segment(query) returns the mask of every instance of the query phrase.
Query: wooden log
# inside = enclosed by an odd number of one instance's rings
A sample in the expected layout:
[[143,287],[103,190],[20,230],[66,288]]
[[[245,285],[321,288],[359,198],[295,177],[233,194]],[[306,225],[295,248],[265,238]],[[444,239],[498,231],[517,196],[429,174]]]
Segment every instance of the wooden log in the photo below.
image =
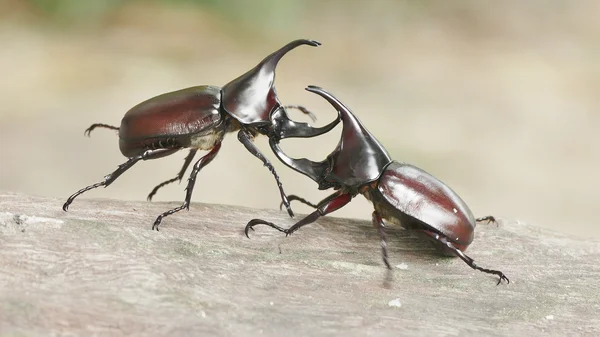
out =
[[457,258],[440,258],[429,244],[407,231],[388,227],[388,245],[393,271],[388,273],[381,260],[377,234],[369,221],[326,217],[288,237],[268,227],[259,227],[246,238],[242,230],[249,219],[262,217],[288,227],[295,222],[283,211],[251,209],[233,206],[194,203],[189,210],[166,218],[159,233],[150,229],[154,219],[161,212],[179,204],[77,199],[66,214],[61,209],[62,199],[27,196],[0,192],[0,336],[74,335],[135,336],[325,336],[533,336],[600,335],[600,242],[577,239],[512,221],[501,220],[500,226],[480,224],[477,228],[475,240],[467,252],[479,265],[504,271],[512,283],[496,286],[496,277],[473,270]]

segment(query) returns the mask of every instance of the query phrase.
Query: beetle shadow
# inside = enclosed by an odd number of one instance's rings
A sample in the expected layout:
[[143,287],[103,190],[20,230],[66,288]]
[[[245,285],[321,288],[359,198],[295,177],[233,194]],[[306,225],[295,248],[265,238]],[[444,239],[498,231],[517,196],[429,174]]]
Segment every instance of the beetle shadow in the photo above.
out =
[[[404,229],[397,225],[386,223],[386,243],[388,256],[388,260],[392,269],[385,268],[380,254],[376,264],[385,270],[382,281],[382,287],[386,289],[393,289],[396,278],[396,273],[403,271],[397,266],[406,263],[402,261],[411,261],[411,264],[425,265],[430,263],[435,265],[436,260],[447,261],[456,257],[443,254],[437,248],[432,240],[426,235],[416,230]],[[356,220],[346,224],[354,227],[357,231],[362,233],[362,240],[368,241],[374,252],[381,254],[381,250],[378,245],[380,238],[376,229],[374,229],[371,223],[366,223],[360,220]]]

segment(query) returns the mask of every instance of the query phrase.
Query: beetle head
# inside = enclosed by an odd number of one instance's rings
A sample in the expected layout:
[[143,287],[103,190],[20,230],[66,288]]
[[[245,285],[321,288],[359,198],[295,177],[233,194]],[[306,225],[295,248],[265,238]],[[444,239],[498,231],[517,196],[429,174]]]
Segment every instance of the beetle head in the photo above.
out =
[[247,124],[268,123],[270,115],[281,106],[274,87],[275,73],[276,66],[281,58],[289,51],[301,45],[320,46],[319,42],[312,40],[301,39],[290,42],[280,49],[274,52],[261,61],[258,65],[249,71],[225,85],[222,89],[222,102],[224,109],[243,124]]
[[287,156],[275,141],[270,141],[271,148],[280,160],[293,169],[308,176],[319,184],[319,189],[346,187],[357,187],[378,179],[387,165],[391,162],[391,158],[385,149],[373,135],[369,132],[349,109],[335,97],[323,89],[315,86],[309,86],[305,90],[318,94],[327,100],[338,112],[343,124],[342,136],[336,148],[324,161],[314,162],[307,159],[295,159]]

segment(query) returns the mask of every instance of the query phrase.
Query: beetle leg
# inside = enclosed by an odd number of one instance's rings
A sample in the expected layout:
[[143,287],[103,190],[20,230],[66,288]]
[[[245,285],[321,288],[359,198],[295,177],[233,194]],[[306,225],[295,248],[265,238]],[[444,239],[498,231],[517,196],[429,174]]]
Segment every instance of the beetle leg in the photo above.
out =
[[63,206],[63,210],[67,211],[69,206],[74,200],[76,197],[85,192],[102,186],[107,187],[114,181],[122,174],[130,168],[137,162],[140,160],[145,160],[158,158],[166,156],[176,152],[180,149],[178,148],[176,149],[166,149],[150,150],[146,151],[142,154],[131,158],[126,162],[118,166],[117,170],[106,176],[103,181],[86,187],[78,191],[69,197]]
[[282,107],[285,109],[295,109],[299,110],[306,115],[307,115],[311,118],[313,122],[316,122],[317,118],[316,117],[313,113],[303,106],[297,105],[287,105]]
[[[295,200],[300,202],[313,208],[317,208],[318,206],[303,198],[296,195],[290,195],[286,197],[288,198],[288,200],[290,203]],[[282,201],[280,204],[280,210],[282,209],[283,203]]]
[[377,211],[372,212],[372,219],[373,225],[378,231],[380,238],[380,243],[382,251],[382,257],[384,263],[388,269],[392,269],[390,265],[388,260],[387,245],[385,227],[385,225],[381,217]]
[[444,236],[430,231],[423,230],[423,232],[440,244],[445,248],[449,249],[453,253],[460,258],[468,265],[473,269],[481,271],[485,273],[493,274],[499,276],[498,285],[504,280],[508,283],[510,283],[509,279],[500,271],[488,269],[480,267],[475,264],[473,259],[466,255]]
[[170,210],[165,212],[158,216],[154,223],[152,227],[153,231],[155,228],[158,232],[158,227],[164,217],[175,213],[185,209],[189,210],[189,207],[191,200],[192,193],[195,185],[196,177],[198,173],[202,168],[208,164],[215,158],[219,151],[221,147],[221,142],[218,142],[210,151],[196,162],[189,177],[188,182],[186,189],[186,196],[183,204],[179,207]]
[[249,222],[245,228],[245,234],[249,238],[248,231],[256,225],[263,224],[271,227],[285,233],[288,236],[300,228],[317,220],[319,217],[324,216],[341,208],[351,201],[353,196],[350,194],[342,192],[336,192],[319,203],[317,210],[307,216],[289,228],[285,229],[273,223],[260,219],[254,219]]
[[497,224],[498,226],[498,223],[495,217],[490,215],[487,216],[476,218],[476,222],[479,222],[488,221],[488,224],[493,223]]
[[185,172],[189,166],[197,151],[197,149],[191,149],[188,155],[185,159],[183,166],[180,171],[175,178],[170,179],[161,183],[154,188],[150,193],[147,198],[148,201],[151,201],[154,195],[157,193],[158,189],[166,185],[176,181],[178,180],[181,182],[182,179]]
[[105,128],[118,131],[121,128],[113,126],[101,123],[96,123],[94,124],[93,124],[88,128],[84,131],[84,135],[86,135],[89,137],[92,130],[99,127],[101,128]]
[[248,151],[256,157],[263,162],[264,166],[266,166],[273,175],[277,183],[280,193],[282,201],[286,208],[290,217],[294,218],[294,214],[292,210],[289,202],[287,196],[284,191],[278,175],[270,162],[260,151],[253,143],[250,137],[246,131],[242,129],[238,134],[238,140],[245,146]]

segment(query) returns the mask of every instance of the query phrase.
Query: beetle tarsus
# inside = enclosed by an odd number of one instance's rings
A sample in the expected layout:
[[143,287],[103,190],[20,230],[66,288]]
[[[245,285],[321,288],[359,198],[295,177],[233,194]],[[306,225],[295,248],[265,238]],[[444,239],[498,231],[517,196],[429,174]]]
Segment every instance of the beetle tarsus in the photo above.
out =
[[180,171],[176,177],[168,180],[156,186],[150,193],[147,197],[147,201],[152,201],[153,196],[157,193],[158,189],[166,185],[174,182],[178,180],[181,182],[182,179],[185,172],[189,166],[197,151],[197,149],[191,149],[188,155],[185,159],[184,164]]
[[84,131],[84,135],[90,137],[90,135],[91,131],[97,128],[105,128],[113,130],[119,131],[120,128],[106,124],[100,123],[96,123],[94,124],[93,124],[88,128]]
[[253,227],[260,224],[269,226],[281,232],[288,234],[288,229],[286,229],[275,224],[261,219],[251,219],[253,220],[249,221],[245,228],[245,234],[249,239],[249,233],[248,235],[249,230],[253,230],[254,231]]
[[130,158],[124,163],[118,166],[117,170],[106,176],[103,181],[86,187],[76,192],[68,198],[63,206],[63,210],[67,211],[69,206],[74,200],[77,197],[83,193],[88,191],[102,186],[107,187],[113,182],[122,174],[130,168],[136,163],[140,160],[146,160],[163,157],[164,156],[175,152],[179,149],[159,149],[155,150],[149,150],[139,155]]
[[492,274],[499,276],[499,280],[497,284],[498,286],[504,279],[508,284],[510,283],[509,279],[505,275],[505,274],[500,271],[479,267],[475,264],[474,260],[465,254],[453,244],[447,238],[442,236],[438,234],[432,235],[430,233],[430,236],[449,249],[457,256],[463,260],[469,266],[474,269],[485,273]]
[[242,129],[238,133],[238,140],[245,146],[248,151],[256,157],[263,162],[264,166],[267,167],[274,177],[277,183],[280,193],[282,201],[286,208],[290,217],[294,218],[294,214],[289,203],[287,196],[284,191],[278,175],[276,171],[270,162],[260,151],[253,143],[250,136],[247,131]]
[[189,209],[190,204],[193,191],[195,185],[196,177],[200,170],[208,164],[215,158],[219,151],[221,147],[221,142],[218,142],[207,154],[202,157],[196,162],[188,179],[188,183],[186,189],[186,196],[183,205],[170,210],[165,212],[158,216],[153,225],[152,229],[158,231],[158,227],[164,217],[171,215],[184,209]]
[[75,198],[81,194],[92,189],[94,189],[101,186],[105,186],[108,179],[107,179],[103,181],[86,187],[76,192],[67,199],[62,208],[65,212],[68,211],[68,208]]
[[509,285],[510,281],[501,271],[500,271],[483,268],[478,266],[473,262],[471,262],[471,264],[468,263],[472,268],[489,274],[493,274],[499,276],[499,281],[498,279],[497,285],[499,285],[504,279]]
[[[287,198],[290,203],[293,201],[298,201],[313,208],[317,208],[318,206],[303,198],[296,195],[288,195]],[[280,205],[280,210],[282,210],[283,202],[281,202]]]
[[324,199],[319,203],[319,207],[315,211],[296,223],[288,229],[284,228],[267,221],[259,219],[252,219],[247,225],[245,229],[246,236],[248,236],[248,230],[259,224],[263,224],[278,230],[286,234],[286,237],[290,235],[302,227],[316,221],[319,217],[324,216],[337,210],[347,204],[352,199],[352,195],[348,194],[343,191],[339,191]]
[[486,221],[489,223],[487,224],[496,223],[494,224],[498,225],[498,223],[495,217],[491,215],[486,216],[477,218],[476,217],[476,222],[481,222]]
[[161,183],[153,188],[153,189],[149,194],[147,197],[147,201],[152,201],[153,196],[157,193],[158,189],[159,189],[164,186],[174,182],[178,180],[182,180],[178,177],[177,177],[170,179]]
[[63,206],[63,210],[67,211],[69,206],[74,200],[77,197],[87,191],[103,186],[107,187],[123,173],[134,165],[139,160],[143,159],[144,155],[139,155],[131,158],[126,162],[118,166],[117,170],[110,174],[106,176],[102,182],[96,183],[86,187],[76,192],[69,197]]

